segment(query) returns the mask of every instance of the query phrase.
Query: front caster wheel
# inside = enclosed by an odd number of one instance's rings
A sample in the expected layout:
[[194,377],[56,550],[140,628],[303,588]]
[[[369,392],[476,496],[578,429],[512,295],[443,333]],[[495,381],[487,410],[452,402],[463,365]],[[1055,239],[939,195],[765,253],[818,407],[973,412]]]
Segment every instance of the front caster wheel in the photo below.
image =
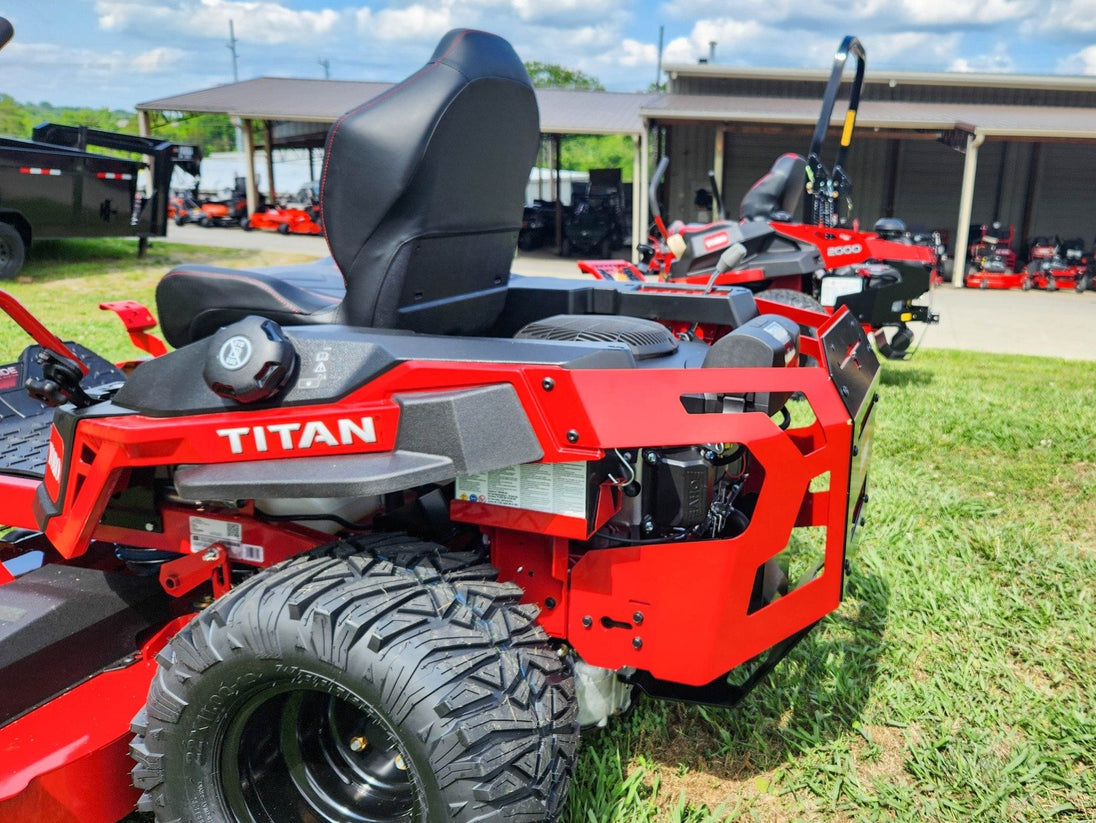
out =
[[446,553],[438,546],[396,535],[337,542],[257,575],[201,612],[165,649],[144,710],[134,722],[134,784],[144,791],[139,809],[155,812],[159,821],[200,820],[206,823],[319,823],[387,821],[552,821],[562,812],[577,739],[573,680],[567,664],[551,649],[531,607],[519,605],[520,588],[495,580],[495,572],[475,555]]

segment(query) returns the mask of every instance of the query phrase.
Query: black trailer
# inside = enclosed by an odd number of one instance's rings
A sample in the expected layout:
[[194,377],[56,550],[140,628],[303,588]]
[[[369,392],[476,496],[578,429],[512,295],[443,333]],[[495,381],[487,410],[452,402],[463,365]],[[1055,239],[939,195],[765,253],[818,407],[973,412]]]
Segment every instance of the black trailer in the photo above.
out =
[[[142,252],[149,237],[166,235],[171,174],[176,165],[197,176],[201,158],[197,147],[176,144],[156,138],[109,132],[84,127],[46,123],[33,128],[31,141],[0,137],[0,280],[14,277],[23,264],[26,249],[33,240],[51,238],[133,236],[140,237]],[[151,157],[150,175],[151,193],[147,195],[137,188],[138,172],[147,166],[143,161],[88,152],[89,145]]]

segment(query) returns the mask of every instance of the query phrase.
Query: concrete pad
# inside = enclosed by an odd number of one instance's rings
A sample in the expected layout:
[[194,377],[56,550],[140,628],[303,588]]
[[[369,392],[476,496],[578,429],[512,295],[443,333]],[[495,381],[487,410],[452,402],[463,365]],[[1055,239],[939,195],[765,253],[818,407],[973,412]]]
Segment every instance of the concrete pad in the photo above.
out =
[[1080,360],[1096,360],[1096,292],[1077,293],[1071,288],[1054,292],[1011,290],[985,290],[958,288],[949,285],[936,288],[932,294],[932,306],[941,316],[940,323],[917,331],[917,339],[927,348],[955,349],[995,353],[1026,354]]

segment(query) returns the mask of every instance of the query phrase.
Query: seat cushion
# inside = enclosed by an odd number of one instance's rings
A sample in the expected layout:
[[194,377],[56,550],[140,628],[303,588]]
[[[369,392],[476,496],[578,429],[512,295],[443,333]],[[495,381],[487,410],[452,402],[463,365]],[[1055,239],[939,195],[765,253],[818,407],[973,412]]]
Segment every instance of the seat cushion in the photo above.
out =
[[157,310],[164,336],[172,346],[179,347],[213,333],[221,327],[252,314],[263,316],[287,326],[341,322],[341,296],[345,289],[338,271],[329,259],[311,264],[251,270],[237,270],[206,266],[181,266],[171,270],[161,280],[156,289]]

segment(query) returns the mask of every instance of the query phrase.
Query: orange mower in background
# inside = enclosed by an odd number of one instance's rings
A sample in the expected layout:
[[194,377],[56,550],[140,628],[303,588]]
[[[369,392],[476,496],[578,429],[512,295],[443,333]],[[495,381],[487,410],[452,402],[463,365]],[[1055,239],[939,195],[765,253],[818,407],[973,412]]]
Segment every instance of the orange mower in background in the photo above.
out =
[[275,231],[281,234],[323,235],[323,227],[319,209],[316,205],[305,209],[284,207],[267,208],[241,220],[239,225],[246,231],[258,230]]

